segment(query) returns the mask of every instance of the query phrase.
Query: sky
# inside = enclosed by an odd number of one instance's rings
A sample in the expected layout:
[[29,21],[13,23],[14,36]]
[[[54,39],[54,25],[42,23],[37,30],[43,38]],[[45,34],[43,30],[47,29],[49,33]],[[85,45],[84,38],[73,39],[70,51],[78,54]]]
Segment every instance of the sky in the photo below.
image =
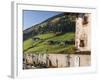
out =
[[32,26],[42,22],[47,19],[53,16],[60,14],[62,12],[58,12],[46,11],[40,11],[28,10],[24,10],[23,13],[23,22],[24,30]]

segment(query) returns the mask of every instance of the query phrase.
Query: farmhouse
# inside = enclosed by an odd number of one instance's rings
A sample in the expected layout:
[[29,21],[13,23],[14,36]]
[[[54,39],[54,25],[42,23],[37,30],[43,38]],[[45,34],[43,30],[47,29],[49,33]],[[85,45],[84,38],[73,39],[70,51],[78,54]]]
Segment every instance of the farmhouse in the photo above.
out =
[[85,13],[81,14],[78,14],[77,18],[76,19],[76,26],[75,39],[75,45],[77,49],[77,50],[82,51],[90,51],[90,45],[91,47],[90,43],[91,39],[90,41],[91,37],[91,33],[90,29],[91,31],[90,26],[91,26],[90,23],[91,18],[90,17],[91,15],[89,13],[85,14],[87,13],[83,14]]

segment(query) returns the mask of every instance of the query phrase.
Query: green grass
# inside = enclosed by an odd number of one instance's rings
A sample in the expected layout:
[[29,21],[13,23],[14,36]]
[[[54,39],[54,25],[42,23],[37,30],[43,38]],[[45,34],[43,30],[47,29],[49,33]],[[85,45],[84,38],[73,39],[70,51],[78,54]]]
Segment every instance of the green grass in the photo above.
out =
[[69,32],[71,33],[67,33],[57,36],[56,37],[54,33],[41,34],[34,37],[37,37],[41,39],[43,39],[43,41],[39,40],[41,41],[37,41],[33,42],[32,39],[27,39],[29,40],[24,41],[24,47],[25,53],[33,52],[34,53],[48,53],[46,54],[53,53],[74,53],[75,46],[73,45],[75,44],[67,45],[68,46],[57,44],[51,45],[47,44],[47,41],[51,40],[54,41],[60,41],[60,42],[68,40],[69,41],[73,39],[75,39],[75,33]]
[[24,50],[26,50],[31,47],[32,47],[33,42],[31,38],[29,39],[25,41],[24,40],[23,47],[24,45]]
[[41,39],[46,39],[54,37],[56,35],[53,33],[49,33],[45,34],[40,34],[34,37],[37,37]]
[[75,51],[75,46],[73,45],[68,45],[70,46],[66,46],[58,49],[53,52],[57,53],[74,53]]
[[43,46],[38,46],[30,49],[26,52],[40,53],[46,53],[48,54],[51,53],[49,54],[54,53],[74,53],[74,45],[67,46],[53,45],[41,45]]
[[66,33],[62,35],[53,37],[54,38],[48,39],[50,40],[54,40],[55,42],[55,40],[59,41],[63,41],[68,40],[69,41],[73,39],[75,39],[75,34],[72,32],[68,33]]

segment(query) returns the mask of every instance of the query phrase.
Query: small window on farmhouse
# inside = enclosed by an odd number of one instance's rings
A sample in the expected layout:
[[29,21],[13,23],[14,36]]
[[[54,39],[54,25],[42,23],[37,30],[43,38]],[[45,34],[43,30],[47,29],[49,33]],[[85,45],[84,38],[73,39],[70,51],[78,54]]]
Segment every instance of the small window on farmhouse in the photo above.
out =
[[80,40],[80,45],[78,46],[82,47],[86,47],[85,46],[84,40]]
[[89,24],[88,23],[88,18],[89,17],[85,16],[83,18],[83,25]]

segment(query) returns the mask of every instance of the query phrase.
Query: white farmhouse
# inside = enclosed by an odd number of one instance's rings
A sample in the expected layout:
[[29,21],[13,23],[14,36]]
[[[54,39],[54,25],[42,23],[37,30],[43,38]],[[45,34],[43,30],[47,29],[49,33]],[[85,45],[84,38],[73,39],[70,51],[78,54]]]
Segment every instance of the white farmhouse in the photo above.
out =
[[90,48],[91,44],[91,24],[90,26],[91,22],[91,17],[90,19],[91,14],[87,13],[80,13],[82,14],[79,13],[76,19],[76,26],[75,39],[75,45],[78,51],[90,51],[91,47]]

